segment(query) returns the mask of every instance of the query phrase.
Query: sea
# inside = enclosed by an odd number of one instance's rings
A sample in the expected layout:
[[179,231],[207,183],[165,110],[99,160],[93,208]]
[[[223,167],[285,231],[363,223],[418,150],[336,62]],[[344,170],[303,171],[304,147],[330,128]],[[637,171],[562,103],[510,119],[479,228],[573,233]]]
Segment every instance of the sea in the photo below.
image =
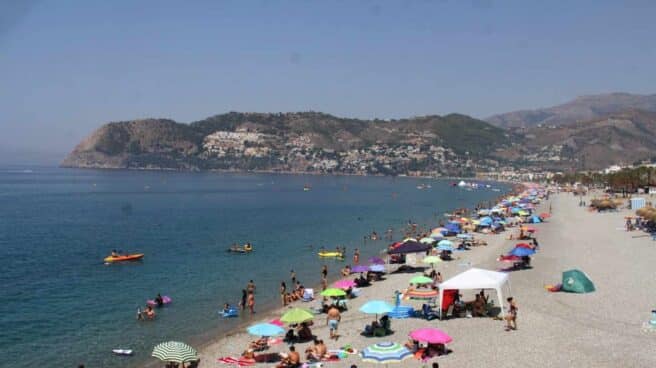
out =
[[[390,241],[364,239],[375,230],[381,236],[391,227],[397,240],[410,221],[426,228],[435,227],[445,212],[494,199],[511,188],[507,184],[489,183],[491,188],[469,191],[453,186],[451,180],[396,177],[319,176],[270,174],[199,173],[164,171],[90,170],[10,166],[0,167],[0,354],[12,367],[76,366],[83,363],[88,367],[133,367],[151,361],[150,354],[155,344],[171,340],[200,344],[206,339],[215,338],[249,321],[246,316],[226,320],[217,314],[223,303],[237,303],[248,280],[257,283],[256,310],[261,313],[279,305],[278,287],[283,280],[290,286],[291,269],[306,287],[320,282],[320,267],[326,263],[334,280],[342,266],[350,261],[354,249],[359,247],[363,260],[380,253]],[[172,297],[172,304],[158,310],[156,321],[146,322],[136,320],[136,310],[159,293]],[[140,262],[105,265],[103,260],[113,249],[146,255]],[[331,249],[338,245],[347,247],[347,260],[320,259],[316,254],[321,246]],[[249,254],[227,253],[230,244],[251,242],[255,250]],[[135,351],[131,358],[111,354],[116,347]]]

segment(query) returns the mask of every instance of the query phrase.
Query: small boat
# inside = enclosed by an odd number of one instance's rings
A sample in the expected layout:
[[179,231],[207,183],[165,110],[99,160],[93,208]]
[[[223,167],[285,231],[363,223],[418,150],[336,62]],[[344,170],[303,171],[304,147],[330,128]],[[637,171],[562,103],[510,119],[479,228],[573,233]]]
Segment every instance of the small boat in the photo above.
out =
[[308,184],[305,184],[303,188],[303,191],[308,192],[306,191],[310,191],[312,187]]
[[104,257],[104,262],[108,263],[125,262],[141,260],[144,256],[144,254],[126,254],[128,255],[123,255],[109,256],[105,258]]
[[248,244],[243,245],[245,246],[233,246],[227,249],[228,252],[237,253],[249,253],[253,251],[253,249],[252,245]]
[[340,252],[318,252],[319,257],[330,257],[339,258],[343,258],[343,254]]
[[117,355],[130,356],[133,354],[133,350],[129,349],[112,349],[112,353],[116,354]]
[[[163,306],[170,304],[172,301],[172,299],[168,296],[162,296]],[[153,299],[146,301],[146,304],[152,307],[153,307],[157,306],[157,302]]]

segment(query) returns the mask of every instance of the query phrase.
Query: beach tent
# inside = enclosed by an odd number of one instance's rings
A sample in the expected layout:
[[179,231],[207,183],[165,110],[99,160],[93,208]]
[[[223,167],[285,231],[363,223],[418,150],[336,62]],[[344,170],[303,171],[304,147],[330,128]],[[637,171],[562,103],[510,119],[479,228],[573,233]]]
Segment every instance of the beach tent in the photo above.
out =
[[[502,287],[506,285],[509,293],[510,291],[509,275],[507,273],[499,272],[476,268],[471,268],[439,284],[439,292],[440,300],[442,300],[444,295],[445,290],[482,289],[494,289],[496,290],[499,303],[499,308],[503,306],[504,301],[502,291]],[[502,317],[504,315],[503,307],[501,311]],[[440,318],[442,312],[440,307]]]
[[586,293],[595,291],[595,286],[585,273],[579,270],[575,269],[563,272],[562,277],[562,291],[577,293]]

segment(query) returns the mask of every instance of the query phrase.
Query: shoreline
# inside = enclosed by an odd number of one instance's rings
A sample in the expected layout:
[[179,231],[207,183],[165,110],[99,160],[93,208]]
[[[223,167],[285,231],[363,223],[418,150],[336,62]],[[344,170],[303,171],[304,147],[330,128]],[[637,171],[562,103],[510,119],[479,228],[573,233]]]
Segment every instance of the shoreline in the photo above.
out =
[[[257,311],[256,315],[249,318],[242,318],[240,313],[241,320],[237,325],[233,326],[219,336],[210,337],[209,335],[221,329],[216,327],[200,335],[190,338],[190,344],[194,346],[199,353],[201,360],[201,366],[207,366],[208,359],[202,356],[215,349],[217,346],[221,346],[231,338],[237,338],[245,336],[249,336],[245,331],[245,327],[257,323],[269,321],[280,317],[288,307],[301,307],[315,304],[320,297],[321,284],[313,284],[315,292],[315,300],[309,303],[305,303],[297,301],[285,307],[281,306],[279,300],[269,305],[263,304],[264,308]],[[504,184],[511,184],[507,191],[497,193],[489,201],[495,203],[501,198],[520,193],[526,188],[526,183],[506,182]],[[488,241],[488,245],[482,248],[492,249],[491,244],[496,249],[499,244],[497,244],[507,233],[506,232],[492,236],[488,235],[476,234],[487,240],[497,240],[493,242]],[[161,362],[151,359],[140,366],[147,368],[153,368],[161,366]],[[383,247],[377,251],[377,254],[385,254],[386,245],[391,242],[383,238],[380,240]],[[330,286],[336,281],[343,278],[342,276],[328,277],[328,285]],[[385,281],[381,281],[361,290],[366,291],[376,286],[380,287],[384,286]],[[345,258],[344,265],[352,263]],[[480,246],[468,251],[470,252],[474,251],[482,247]],[[367,259],[362,258],[361,264],[366,263]],[[461,258],[455,258],[450,263],[455,262]],[[389,269],[386,277],[390,276]],[[452,212],[454,209],[446,209]],[[290,175],[286,173],[281,173],[284,175]],[[418,177],[407,177],[416,179]],[[213,362],[216,363],[216,356]],[[433,223],[433,227],[438,225]],[[348,310],[353,310],[350,306]],[[471,211],[471,208],[466,208]]]

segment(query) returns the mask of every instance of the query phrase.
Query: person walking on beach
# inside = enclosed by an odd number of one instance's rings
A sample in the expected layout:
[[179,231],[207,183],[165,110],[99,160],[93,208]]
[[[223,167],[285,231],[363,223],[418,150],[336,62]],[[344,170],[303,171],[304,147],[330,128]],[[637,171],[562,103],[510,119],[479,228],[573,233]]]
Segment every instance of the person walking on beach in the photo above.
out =
[[280,292],[282,304],[283,307],[287,305],[286,300],[286,283],[283,281],[282,280],[280,287]]
[[255,304],[255,299],[253,291],[248,293],[247,301],[247,305],[249,310],[251,314],[254,314],[255,312],[254,308]]
[[338,308],[332,304],[327,313],[327,318],[326,323],[330,329],[330,338],[336,340],[339,336],[337,332],[339,323],[341,320],[341,315]]
[[506,331],[515,330],[517,330],[517,311],[518,309],[513,298],[514,297],[508,297],[507,301],[509,305],[508,309],[509,311],[508,315],[505,318],[507,323],[506,327]]
[[359,261],[360,253],[358,248],[355,248],[354,254],[353,257],[353,261],[354,265],[358,265],[359,263]]

